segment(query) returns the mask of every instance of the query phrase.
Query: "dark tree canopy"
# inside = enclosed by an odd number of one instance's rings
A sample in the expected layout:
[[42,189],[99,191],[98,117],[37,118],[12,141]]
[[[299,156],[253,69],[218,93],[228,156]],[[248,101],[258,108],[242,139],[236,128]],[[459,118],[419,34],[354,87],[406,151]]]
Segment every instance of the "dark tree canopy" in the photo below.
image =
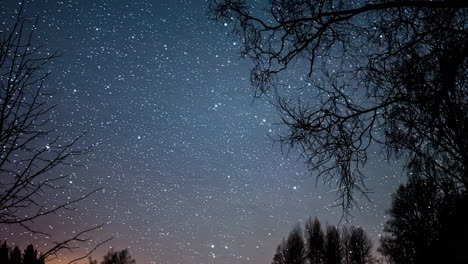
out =
[[131,256],[128,250],[129,249],[125,249],[120,251],[115,251],[111,250],[104,256],[102,262],[101,260],[101,264],[135,264],[136,262]]
[[[283,116],[283,123],[289,128],[289,132],[278,137],[281,142],[299,150],[311,171],[316,172],[326,180],[336,180],[344,208],[349,208],[353,202],[353,191],[367,193],[361,168],[366,164],[371,147],[387,151],[388,157],[404,158],[408,168],[422,167],[428,177],[435,177],[440,185],[449,184],[466,190],[468,185],[468,95],[466,87],[468,44],[467,31],[468,1],[353,1],[331,0],[274,0],[270,2],[269,15],[257,17],[247,0],[210,0],[210,13],[214,18],[230,25],[243,42],[242,53],[252,59],[254,65],[251,74],[251,82],[260,96],[273,88],[277,97],[277,105]],[[305,93],[297,100],[285,98],[278,81],[290,70],[303,71],[303,80],[320,93],[318,97]]]
[[303,239],[301,227],[297,224],[290,233],[286,241],[286,251],[284,256],[285,264],[306,264],[306,251],[305,244]]
[[350,228],[344,227],[341,232],[338,228],[332,225],[327,225],[325,235],[320,222],[316,217],[313,221],[310,216],[305,225],[305,233],[304,231],[305,244],[301,234],[301,228],[297,224],[290,233],[287,240],[283,239],[276,249],[272,264],[306,263],[313,264],[311,263],[352,264],[369,264],[374,263],[374,258],[372,255],[372,244],[370,238],[362,228],[351,226]]
[[9,264],[21,264],[22,258],[21,251],[18,246],[15,246],[13,250],[11,251],[10,256]]
[[307,246],[307,258],[310,264],[320,264],[324,263],[324,253],[325,239],[323,231],[321,227],[320,221],[316,217],[312,222],[312,218],[309,218],[305,225],[305,238]]
[[405,246],[407,252],[406,256],[408,261],[415,263],[424,263],[423,259],[427,256],[429,256],[430,250],[429,246],[437,240],[440,234],[439,211],[442,205],[442,198],[434,183],[417,177],[411,177],[407,185],[401,185],[393,196],[392,206],[389,212],[391,218],[386,224],[384,230],[392,234],[400,246]]
[[368,264],[373,263],[374,260],[371,253],[372,247],[372,242],[365,232],[362,228],[351,227],[350,231],[349,244],[349,249],[350,251],[349,256],[349,260],[346,264]]
[[408,183],[399,187],[393,198],[392,205],[389,211],[390,219],[386,222],[384,231],[391,235],[382,237],[379,252],[388,258],[389,262],[397,264],[404,263],[463,263],[468,261],[468,253],[462,247],[467,244],[465,240],[468,235],[468,228],[465,224],[468,220],[468,204],[466,194],[455,194],[447,195],[438,189],[436,183],[430,179],[421,178],[417,173],[409,177]]
[[341,231],[341,241],[342,255],[343,263],[346,264],[350,264],[352,260],[352,254],[353,252],[351,248],[351,233],[350,229],[346,226],[344,226]]
[[286,244],[284,238],[281,244],[277,246],[275,254],[272,261],[272,264],[285,264]]
[[44,258],[38,255],[38,253],[36,249],[34,249],[33,245],[29,244],[24,251],[22,259],[22,264],[44,264]]
[[326,233],[325,254],[325,264],[341,264],[342,262],[342,250],[339,230],[334,226],[327,226]]
[[0,263],[9,263],[9,246],[8,248],[7,244],[5,240],[4,242],[0,247]]
[[[5,240],[0,249],[0,264],[45,264],[45,258],[43,253],[39,253],[34,247],[33,245],[29,244],[26,248],[23,253],[21,251],[18,246],[15,246],[13,250],[8,246]],[[111,250],[107,252],[100,264],[136,264],[135,260],[131,256],[128,250],[126,249],[119,251],[115,251]],[[98,260],[93,260],[90,256],[88,259],[88,263],[93,264],[98,264]],[[77,263],[73,261],[69,263]]]
[[349,228],[345,226],[341,232],[341,238],[342,260],[343,264],[368,264],[375,263],[375,259],[372,253],[372,242],[366,232],[361,228],[352,226]]
[[0,248],[0,264],[45,264],[45,259],[44,254],[37,251],[32,244],[29,244],[22,253],[20,249],[17,245],[13,249],[7,245],[7,241],[4,241]]

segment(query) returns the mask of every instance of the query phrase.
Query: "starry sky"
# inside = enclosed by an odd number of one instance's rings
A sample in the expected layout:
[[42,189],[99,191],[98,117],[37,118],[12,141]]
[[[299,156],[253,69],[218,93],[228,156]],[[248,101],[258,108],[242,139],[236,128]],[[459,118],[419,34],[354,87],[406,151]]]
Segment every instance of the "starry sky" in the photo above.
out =
[[[267,97],[254,100],[249,80],[250,61],[240,58],[238,40],[230,34],[230,29],[207,19],[206,0],[185,0],[163,1],[85,0],[76,1],[26,0],[24,14],[28,17],[40,16],[35,42],[52,51],[59,51],[62,56],[49,64],[51,74],[46,88],[56,93],[49,101],[59,104],[53,114],[53,125],[63,138],[74,138],[84,131],[88,131],[79,144],[85,146],[97,144],[91,153],[77,161],[85,166],[60,168],[56,173],[71,173],[65,188],[44,198],[51,204],[82,195],[100,187],[104,189],[78,205],[76,211],[69,211],[45,218],[35,224],[54,236],[48,237],[33,235],[17,227],[1,227],[1,238],[24,248],[29,242],[45,250],[56,241],[96,224],[105,223],[103,229],[94,233],[94,240],[71,253],[65,252],[50,263],[63,263],[91,248],[95,242],[112,236],[113,240],[97,250],[93,255],[98,259],[111,247],[117,250],[127,248],[138,263],[185,264],[210,263],[243,264],[266,264],[271,262],[276,246],[295,224],[304,222],[309,216],[317,216],[324,223],[339,225],[342,214],[340,207],[334,207],[336,196],[335,185],[317,183],[293,150],[287,156],[270,137],[282,131],[277,110],[271,106]],[[384,162],[381,154],[374,152],[366,168],[367,184],[373,191],[370,202],[360,199],[360,210],[353,210],[349,224],[363,226],[377,243],[390,201],[390,194],[404,178],[397,164]],[[2,0],[0,4],[2,28],[11,21],[20,6],[18,1]],[[289,81],[293,88],[300,82],[293,71]]]

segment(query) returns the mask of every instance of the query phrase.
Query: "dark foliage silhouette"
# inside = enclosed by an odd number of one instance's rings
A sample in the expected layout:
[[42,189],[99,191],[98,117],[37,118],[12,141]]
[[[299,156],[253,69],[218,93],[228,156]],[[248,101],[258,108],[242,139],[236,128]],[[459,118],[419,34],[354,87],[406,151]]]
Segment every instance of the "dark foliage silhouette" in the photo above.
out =
[[324,250],[325,240],[323,231],[321,227],[320,221],[316,217],[312,222],[312,218],[309,218],[305,225],[305,238],[307,246],[307,258],[310,264],[320,264],[324,263]]
[[30,244],[29,244],[25,250],[23,254],[22,264],[44,264],[44,259],[38,256],[38,253],[36,249]]
[[9,263],[9,249],[7,245],[6,241],[1,245],[0,250],[0,263]]
[[306,257],[305,259],[306,253],[305,244],[303,239],[301,227],[297,224],[290,233],[286,241],[286,249],[284,257],[286,264],[306,264]]
[[22,256],[21,251],[18,246],[15,246],[11,252],[9,258],[9,264],[21,264],[22,258]]
[[409,177],[408,183],[399,187],[397,191],[393,196],[392,206],[389,212],[390,218],[383,229],[391,235],[382,237],[379,251],[388,258],[389,262],[397,264],[402,263],[463,263],[468,261],[468,253],[463,249],[464,239],[468,234],[468,229],[464,223],[468,222],[466,193],[454,193],[447,195],[439,189],[435,181],[425,178],[421,178],[417,173]]
[[[246,0],[211,0],[209,9],[213,18],[232,25],[233,31],[243,40],[242,54],[252,59],[254,66],[251,72],[251,82],[260,96],[272,89],[277,97],[277,105],[283,115],[283,122],[289,129],[289,133],[280,136],[279,141],[299,150],[311,170],[326,180],[336,180],[343,207],[347,210],[355,202],[353,194],[356,190],[365,194],[368,190],[364,184],[365,176],[361,171],[367,161],[370,147],[375,146],[387,151],[388,157],[404,158],[408,168],[424,168],[427,177],[435,177],[439,183],[456,185],[466,190],[468,186],[468,97],[466,91],[466,72],[468,50],[467,25],[468,1],[365,1],[359,2],[335,0],[295,0],[291,1],[275,0],[270,2],[269,17],[256,17]],[[316,105],[316,96],[308,98],[307,91],[298,101],[284,98],[279,80],[290,69],[303,71],[302,65],[308,66],[302,77],[320,94]]]
[[[413,263],[424,263],[424,259],[430,252],[430,245],[434,243],[438,238],[440,228],[439,217],[438,215],[442,200],[435,184],[432,182],[421,179],[417,177],[411,177],[407,185],[400,186],[393,197],[392,206],[389,212],[391,218],[386,224],[384,231],[391,233],[394,238],[394,242],[389,237],[381,241],[382,249],[395,247],[396,245],[405,248],[397,250],[393,255],[397,253],[404,256],[406,261]],[[385,245],[390,242],[393,245]],[[394,256],[395,259],[401,256]],[[383,249],[382,253],[387,253]]]
[[351,233],[350,229],[346,226],[345,225],[342,229],[341,234],[341,241],[342,255],[342,259],[344,264],[348,264],[352,263],[352,254],[353,252],[351,248]]
[[283,240],[280,245],[277,246],[275,254],[273,258],[272,264],[285,264],[286,246],[286,242],[283,238]]
[[22,253],[18,246],[15,246],[13,250],[8,246],[5,240],[0,249],[0,263],[3,264],[44,264],[44,259],[41,254],[39,254],[35,248],[30,243]]
[[342,262],[342,252],[340,236],[339,230],[334,226],[327,226],[326,231],[325,255],[325,264],[341,264]]
[[310,217],[306,222],[304,235],[306,243],[302,238],[300,225],[296,225],[290,234],[287,240],[283,240],[277,248],[271,264],[308,263],[365,264],[370,264],[375,262],[371,252],[372,248],[371,240],[362,228],[351,226],[350,228],[344,227],[341,232],[334,226],[327,225],[325,235],[320,222],[316,217],[313,221]]
[[103,258],[103,259],[100,264],[135,264],[135,261],[131,256],[128,250],[126,248],[125,250],[117,251],[110,250]]
[[350,250],[348,263],[347,261],[346,264],[366,264],[373,263],[373,258],[371,254],[372,246],[372,242],[365,232],[362,228],[351,227],[350,231],[349,242],[349,250]]

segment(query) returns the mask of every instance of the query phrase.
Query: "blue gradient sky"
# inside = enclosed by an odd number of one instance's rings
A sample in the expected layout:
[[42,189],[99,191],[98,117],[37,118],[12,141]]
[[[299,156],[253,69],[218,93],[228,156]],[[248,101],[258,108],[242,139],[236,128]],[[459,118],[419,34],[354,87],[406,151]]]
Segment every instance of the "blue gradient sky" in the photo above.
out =
[[[263,98],[254,100],[249,81],[249,61],[239,58],[239,41],[229,35],[229,29],[206,19],[206,1],[125,1],[119,0],[97,1],[60,1],[26,0],[25,16],[40,16],[37,43],[63,55],[50,65],[51,74],[47,88],[57,93],[50,102],[59,104],[54,113],[54,125],[64,138],[72,138],[84,131],[88,131],[81,145],[99,144],[91,154],[78,160],[84,167],[63,168],[56,173],[72,173],[67,189],[45,197],[50,202],[75,197],[101,186],[105,189],[78,206],[77,210],[46,218],[37,223],[55,236],[49,238],[30,234],[12,226],[0,228],[2,237],[23,247],[30,242],[42,249],[76,231],[100,223],[106,223],[103,229],[95,234],[96,240],[114,236],[113,240],[93,254],[97,259],[111,247],[118,249],[128,248],[138,263],[195,264],[199,263],[266,264],[270,262],[277,244],[290,230],[295,223],[305,221],[308,216],[316,216],[324,222],[339,224],[342,209],[333,206],[336,196],[334,186],[315,182],[293,150],[287,157],[269,137],[281,131],[278,112]],[[372,155],[366,170],[369,186],[376,192],[370,196],[374,203],[360,201],[361,210],[354,210],[350,224],[363,226],[376,240],[382,228],[391,193],[403,178],[397,165],[385,163],[378,153]],[[6,24],[19,7],[18,1],[0,1],[2,16]],[[92,242],[73,253],[64,252],[54,263],[61,263],[93,246]],[[300,82],[290,81],[293,87]]]

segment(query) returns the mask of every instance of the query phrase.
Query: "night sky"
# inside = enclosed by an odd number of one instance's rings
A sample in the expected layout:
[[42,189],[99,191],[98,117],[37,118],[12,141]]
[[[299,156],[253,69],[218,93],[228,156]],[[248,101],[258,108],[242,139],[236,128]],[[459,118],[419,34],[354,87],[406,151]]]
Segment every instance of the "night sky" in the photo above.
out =
[[[47,88],[56,93],[49,101],[58,105],[53,114],[53,125],[63,138],[74,138],[84,131],[89,131],[79,143],[83,146],[97,144],[92,153],[79,159],[80,167],[65,167],[55,172],[72,174],[64,189],[45,197],[47,204],[78,197],[99,187],[104,189],[78,205],[75,211],[54,215],[35,223],[54,237],[34,235],[12,226],[1,227],[1,238],[24,248],[28,242],[46,250],[55,241],[96,224],[105,223],[104,229],[94,233],[95,240],[72,253],[65,252],[51,263],[62,263],[81,254],[95,242],[114,236],[113,240],[103,246],[92,255],[99,259],[111,247],[117,250],[128,248],[138,263],[204,264],[211,263],[270,263],[277,245],[296,223],[302,223],[310,216],[317,216],[324,223],[339,225],[342,214],[341,208],[333,206],[337,197],[334,185],[317,183],[293,150],[288,157],[270,137],[282,131],[277,110],[268,103],[268,96],[254,100],[254,93],[249,82],[250,61],[240,58],[238,40],[229,34],[230,29],[207,19],[206,0],[151,1],[93,0],[63,1],[25,1],[24,15],[28,17],[40,16],[36,42],[51,51],[59,51],[62,56],[49,64],[50,75]],[[353,210],[350,223],[364,227],[376,244],[390,203],[390,195],[404,178],[398,165],[387,163],[377,151],[372,155],[365,171],[368,178],[367,184],[373,191],[370,202],[360,199],[361,210]],[[10,23],[20,5],[18,1],[2,0],[0,4],[3,28]],[[300,81],[293,72],[290,76],[291,94]]]

